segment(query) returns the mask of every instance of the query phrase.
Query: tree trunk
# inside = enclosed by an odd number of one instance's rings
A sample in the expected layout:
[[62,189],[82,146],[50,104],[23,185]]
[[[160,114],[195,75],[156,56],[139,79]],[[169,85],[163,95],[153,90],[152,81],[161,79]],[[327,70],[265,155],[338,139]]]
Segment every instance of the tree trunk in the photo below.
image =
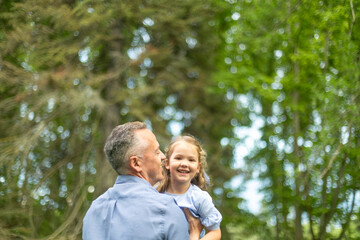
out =
[[[112,104],[107,106],[103,114],[99,129],[101,131],[104,133],[104,137],[101,141],[97,151],[99,156],[103,156],[97,161],[97,170],[96,195],[102,194],[103,192],[114,184],[117,174],[107,159],[103,151],[103,148],[107,137],[111,132],[113,128],[120,124],[120,118],[119,114],[120,110],[120,107],[114,104]],[[120,68],[124,67],[121,61],[122,51],[123,45],[122,41],[121,26],[121,20],[112,26],[113,36],[117,36],[113,40],[110,45],[110,50],[111,66],[108,66],[110,71],[114,73],[110,75],[115,79],[111,79],[110,82],[103,91],[105,92],[104,96],[105,100],[111,102],[112,95],[113,93],[113,89],[122,89],[117,85],[120,85],[122,80],[122,75],[123,69]]]
[[[300,118],[299,113],[296,108],[294,111],[294,118],[293,122],[294,126],[294,162],[295,184],[295,222],[294,221],[295,227],[295,240],[302,240],[303,238],[302,219],[302,215],[303,211],[301,207],[301,194],[300,190],[301,182],[301,178],[299,170],[299,165],[301,157],[301,151],[298,145],[297,141],[300,134]],[[300,81],[300,69],[299,65],[297,61],[295,61],[293,67],[294,65],[294,80],[296,84]],[[299,92],[295,89],[293,93],[293,102],[294,106],[299,106]],[[294,54],[297,55],[297,49],[295,48]]]

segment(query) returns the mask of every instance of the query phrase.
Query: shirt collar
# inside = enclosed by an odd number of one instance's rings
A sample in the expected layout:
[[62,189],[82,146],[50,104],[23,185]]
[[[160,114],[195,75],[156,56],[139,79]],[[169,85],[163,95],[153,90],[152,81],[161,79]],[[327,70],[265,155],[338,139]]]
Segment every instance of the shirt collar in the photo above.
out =
[[150,183],[144,179],[142,179],[142,178],[130,175],[119,175],[116,180],[115,183],[115,184],[130,183],[135,183],[144,184],[152,187]]

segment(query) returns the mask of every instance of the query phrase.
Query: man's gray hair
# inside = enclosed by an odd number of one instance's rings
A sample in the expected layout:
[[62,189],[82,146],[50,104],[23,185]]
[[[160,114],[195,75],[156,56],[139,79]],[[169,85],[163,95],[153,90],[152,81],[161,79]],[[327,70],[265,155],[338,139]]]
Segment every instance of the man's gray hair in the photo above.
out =
[[138,122],[129,122],[118,126],[114,128],[110,134],[107,139],[104,147],[104,151],[108,160],[114,169],[119,175],[126,174],[128,169],[128,163],[130,156],[137,153],[133,153],[135,147],[138,145],[135,133],[136,130],[147,129],[146,123]]

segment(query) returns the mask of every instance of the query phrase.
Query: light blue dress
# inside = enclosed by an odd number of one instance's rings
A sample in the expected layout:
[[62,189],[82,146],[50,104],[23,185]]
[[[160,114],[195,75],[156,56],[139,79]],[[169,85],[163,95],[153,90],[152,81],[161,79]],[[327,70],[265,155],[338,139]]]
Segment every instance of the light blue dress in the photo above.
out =
[[[173,197],[176,201],[177,205],[183,208],[188,208],[195,217],[199,217],[202,224],[209,230],[215,230],[220,228],[220,224],[222,220],[222,216],[221,214],[214,205],[211,197],[207,191],[204,191],[195,185],[191,184],[189,188],[184,194],[172,194],[165,191],[164,193]],[[205,234],[203,230],[201,237]]]

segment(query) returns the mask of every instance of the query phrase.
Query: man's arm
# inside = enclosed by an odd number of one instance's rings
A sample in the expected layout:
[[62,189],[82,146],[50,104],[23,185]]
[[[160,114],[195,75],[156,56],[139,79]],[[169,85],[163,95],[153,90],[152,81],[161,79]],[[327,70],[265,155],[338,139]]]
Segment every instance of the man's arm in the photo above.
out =
[[183,209],[189,224],[189,240],[199,240],[200,238],[200,234],[203,228],[203,226],[199,218],[195,218],[190,212],[187,208],[185,208]]

